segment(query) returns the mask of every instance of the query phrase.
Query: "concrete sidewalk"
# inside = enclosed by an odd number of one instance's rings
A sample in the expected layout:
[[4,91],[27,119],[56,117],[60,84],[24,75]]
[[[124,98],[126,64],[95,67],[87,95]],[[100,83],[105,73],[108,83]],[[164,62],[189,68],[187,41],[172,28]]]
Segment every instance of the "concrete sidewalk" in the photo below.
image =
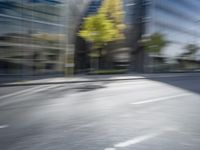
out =
[[54,84],[58,84],[75,83],[94,82],[108,81],[112,81],[129,80],[133,80],[146,79],[161,78],[165,78],[180,77],[191,76],[200,77],[200,73],[164,73],[160,74],[133,74],[115,75],[86,75],[70,77],[58,77],[34,80],[25,80],[16,82],[4,83],[0,84],[0,87],[19,86],[26,86],[35,85]]

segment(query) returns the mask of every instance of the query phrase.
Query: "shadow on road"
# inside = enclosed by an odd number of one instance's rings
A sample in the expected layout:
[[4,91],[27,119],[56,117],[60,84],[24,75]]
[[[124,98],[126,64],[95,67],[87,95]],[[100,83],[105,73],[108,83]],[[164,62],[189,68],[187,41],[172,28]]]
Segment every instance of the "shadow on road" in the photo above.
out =
[[106,88],[106,86],[100,85],[88,85],[84,86],[76,88],[77,90],[78,88],[78,92],[86,92],[93,91],[99,89]]
[[163,77],[153,78],[149,78],[149,80],[161,82],[169,85],[173,86],[189,91],[199,94],[200,94],[200,78],[199,74],[195,74],[197,75],[187,76],[183,76],[171,77],[167,77],[161,78]]

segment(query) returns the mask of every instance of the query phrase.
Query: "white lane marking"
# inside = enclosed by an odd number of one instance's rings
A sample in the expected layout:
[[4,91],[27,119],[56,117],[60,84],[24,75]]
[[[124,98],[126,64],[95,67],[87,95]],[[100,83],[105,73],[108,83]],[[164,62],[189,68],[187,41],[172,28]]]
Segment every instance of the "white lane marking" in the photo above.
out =
[[149,100],[147,100],[136,102],[130,103],[134,105],[138,105],[142,104],[155,102],[159,101],[170,100],[170,99],[182,97],[192,95],[188,93],[186,94],[182,94],[170,96],[158,98],[153,99]]
[[106,148],[103,150],[117,150],[114,148]]
[[[22,96],[23,95],[24,96],[35,93],[47,90],[53,88],[60,86],[61,85],[53,85],[51,86],[47,86],[49,87],[45,86],[44,88],[41,88],[33,90],[34,89],[27,91],[29,92],[25,92],[25,94],[23,91],[22,95],[19,95]],[[0,107],[2,107],[13,103],[27,101],[25,100],[30,100],[28,99],[22,99],[18,100],[20,99],[14,99],[16,100],[2,102],[0,105]],[[19,94],[18,92],[17,96]],[[16,95],[11,95],[14,96]]]
[[9,98],[7,97],[15,96],[21,94],[27,93],[27,92],[40,88],[45,86],[43,85],[41,86],[39,86],[27,89],[20,91],[9,94],[2,96],[0,96],[0,99]]
[[156,132],[147,134],[145,135],[139,136],[135,138],[122,142],[115,144],[113,145],[115,146],[108,148],[103,149],[105,150],[115,150],[119,148],[122,148],[127,147],[131,145],[137,144],[150,139],[158,136],[168,131],[176,131],[179,129],[171,127],[167,127],[162,129],[161,129]]
[[10,126],[8,125],[0,125],[0,129],[6,128]]
[[117,148],[127,147],[131,145],[133,145],[144,141],[155,137],[161,134],[162,133],[151,133],[153,134],[149,134],[137,137],[124,142],[118,143],[113,146]]
[[0,97],[0,99],[2,99],[7,98],[12,96],[16,96],[20,94],[24,94],[25,95],[34,93],[46,90],[60,86],[61,85],[50,85],[52,86],[46,85],[42,85],[40,86],[39,86],[31,88],[16,92],[6,95]]
[[62,85],[51,85],[53,86],[48,86],[43,88],[37,89],[29,92],[28,94],[31,94],[43,91],[54,88],[61,86]]

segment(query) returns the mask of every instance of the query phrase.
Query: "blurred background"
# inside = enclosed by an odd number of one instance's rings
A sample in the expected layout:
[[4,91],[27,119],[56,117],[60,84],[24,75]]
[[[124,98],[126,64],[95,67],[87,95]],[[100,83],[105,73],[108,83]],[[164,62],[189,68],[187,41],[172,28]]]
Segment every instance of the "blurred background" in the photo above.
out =
[[144,73],[171,72],[192,72],[200,70],[200,57],[199,42],[200,32],[198,31],[200,24],[200,18],[198,14],[200,13],[200,2],[197,0],[190,1],[184,0],[96,0],[0,0],[0,72],[1,76],[15,75],[20,76],[45,75],[56,74],[64,75],[85,74],[105,74],[135,72]]
[[0,150],[137,150],[200,150],[200,60],[200,0],[0,0]]

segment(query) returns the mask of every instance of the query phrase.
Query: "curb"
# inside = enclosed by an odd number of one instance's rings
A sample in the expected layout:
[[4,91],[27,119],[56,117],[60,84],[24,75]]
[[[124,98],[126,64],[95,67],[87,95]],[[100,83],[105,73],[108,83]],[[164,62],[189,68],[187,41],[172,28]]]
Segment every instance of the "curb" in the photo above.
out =
[[80,83],[86,83],[97,82],[101,82],[118,81],[123,81],[134,80],[149,79],[153,79],[157,78],[157,79],[161,78],[165,78],[182,77],[200,77],[200,74],[198,73],[191,74],[189,73],[184,74],[180,73],[181,74],[176,74],[160,75],[149,75],[147,74],[140,77],[135,77],[119,78],[115,78],[107,79],[109,78],[102,79],[94,78],[91,80],[83,80],[67,81],[50,82],[45,82],[29,83],[24,83],[20,82],[16,83],[0,84],[0,87],[5,87],[22,86],[27,86],[42,85],[46,85],[59,84],[63,84]]
[[71,81],[67,81],[53,82],[49,82],[33,83],[22,83],[6,84],[1,84],[0,87],[6,87],[21,86],[28,86],[41,85],[45,85],[60,84],[65,84],[70,83],[68,84],[75,83],[85,83],[98,82],[102,82],[106,81],[104,82],[114,81],[118,81],[122,80],[120,81],[127,80],[138,80],[147,78],[145,77],[138,77],[136,78],[126,78],[122,79],[124,78],[120,79],[103,79],[89,80]]

